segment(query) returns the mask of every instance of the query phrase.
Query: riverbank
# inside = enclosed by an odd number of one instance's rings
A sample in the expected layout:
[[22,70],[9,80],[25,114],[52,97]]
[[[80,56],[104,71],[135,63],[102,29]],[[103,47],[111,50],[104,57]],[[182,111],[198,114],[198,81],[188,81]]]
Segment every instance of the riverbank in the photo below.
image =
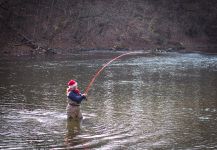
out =
[[216,25],[217,15],[216,9],[217,3],[215,0],[185,1],[178,1],[168,0],[164,1],[140,0],[131,1],[121,0],[113,0],[109,1],[105,0],[96,1],[90,0],[82,1],[78,0],[70,1],[57,1],[53,0],[41,1],[8,0],[0,3],[0,47],[2,55],[8,55],[19,56],[28,55],[61,54],[73,53],[78,50],[126,50],[131,51],[138,50],[150,50],[161,49],[166,50],[170,49],[174,50],[199,51],[213,53],[217,52],[217,47],[216,43],[217,39]]
[[196,53],[213,54],[217,54],[217,48],[214,47],[209,49],[205,49],[201,47],[198,48],[186,49],[182,47],[178,47],[176,48],[161,48],[143,49],[127,49],[129,48],[121,49],[114,49],[110,48],[106,49],[88,48],[82,49],[57,49],[39,50],[33,50],[29,48],[24,49],[10,50],[2,50],[0,55],[4,57],[8,57],[12,56],[13,57],[32,56],[40,56],[51,55],[49,56],[56,55],[63,55],[61,56],[67,55],[71,55],[75,53],[84,52],[92,52],[90,51],[96,52],[94,51],[102,52],[107,51],[105,52],[112,51],[110,52],[132,51],[136,51],[153,52],[173,52],[192,53]]

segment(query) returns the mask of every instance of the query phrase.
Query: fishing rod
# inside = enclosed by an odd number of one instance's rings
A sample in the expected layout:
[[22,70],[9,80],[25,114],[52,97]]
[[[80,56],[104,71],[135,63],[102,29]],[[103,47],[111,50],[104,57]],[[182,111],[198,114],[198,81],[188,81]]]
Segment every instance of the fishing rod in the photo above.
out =
[[87,87],[86,88],[85,92],[83,93],[86,94],[89,92],[91,86],[94,82],[97,77],[98,75],[99,77],[99,75],[104,69],[106,67],[110,64],[117,59],[122,57],[126,55],[135,54],[144,53],[140,51],[136,51],[138,52],[128,52],[115,57],[101,67],[95,74],[92,78]]

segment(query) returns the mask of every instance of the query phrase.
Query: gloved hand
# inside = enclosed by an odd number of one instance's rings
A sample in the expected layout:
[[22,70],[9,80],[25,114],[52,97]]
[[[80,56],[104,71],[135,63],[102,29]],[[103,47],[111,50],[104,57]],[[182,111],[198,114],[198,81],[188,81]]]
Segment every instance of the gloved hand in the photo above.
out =
[[86,98],[87,94],[82,94],[82,96],[83,96],[85,100],[87,100],[87,96]]

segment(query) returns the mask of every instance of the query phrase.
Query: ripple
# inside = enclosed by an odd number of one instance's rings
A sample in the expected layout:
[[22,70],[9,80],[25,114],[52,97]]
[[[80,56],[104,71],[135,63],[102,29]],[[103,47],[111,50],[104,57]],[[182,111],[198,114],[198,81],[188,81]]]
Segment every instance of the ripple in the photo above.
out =
[[82,121],[69,122],[66,117],[65,110],[65,82],[70,78],[74,78],[81,82],[80,87],[84,88],[88,80],[98,67],[109,60],[111,56],[115,55],[120,53],[113,53],[109,55],[106,53],[95,57],[95,54],[82,56],[78,54],[72,57],[77,59],[47,60],[26,62],[22,61],[9,63],[9,68],[2,69],[7,71],[2,79],[3,83],[0,87],[2,91],[0,104],[1,108],[1,120],[0,124],[1,144],[1,149],[12,149],[16,148],[27,149],[41,149],[45,148],[50,149],[201,149],[212,148],[216,147],[217,135],[215,128],[217,123],[216,110],[216,83],[217,57],[198,54],[191,54],[169,53],[161,55],[143,55],[119,60],[110,65],[95,82],[89,95],[89,101],[81,106],[84,118]]

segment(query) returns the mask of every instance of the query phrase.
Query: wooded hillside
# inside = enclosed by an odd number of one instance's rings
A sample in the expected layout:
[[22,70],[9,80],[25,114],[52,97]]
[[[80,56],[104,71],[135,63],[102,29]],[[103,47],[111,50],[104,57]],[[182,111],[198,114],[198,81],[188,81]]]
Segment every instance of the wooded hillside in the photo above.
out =
[[51,52],[52,53],[65,53],[79,49],[111,49],[118,50],[127,49],[131,50],[140,49],[154,49],[158,48],[166,49],[171,48],[176,49],[199,50],[213,52],[217,52],[217,48],[216,44],[217,38],[217,0],[45,0],[0,0],[0,33],[0,47],[1,53],[8,54],[34,54]]

